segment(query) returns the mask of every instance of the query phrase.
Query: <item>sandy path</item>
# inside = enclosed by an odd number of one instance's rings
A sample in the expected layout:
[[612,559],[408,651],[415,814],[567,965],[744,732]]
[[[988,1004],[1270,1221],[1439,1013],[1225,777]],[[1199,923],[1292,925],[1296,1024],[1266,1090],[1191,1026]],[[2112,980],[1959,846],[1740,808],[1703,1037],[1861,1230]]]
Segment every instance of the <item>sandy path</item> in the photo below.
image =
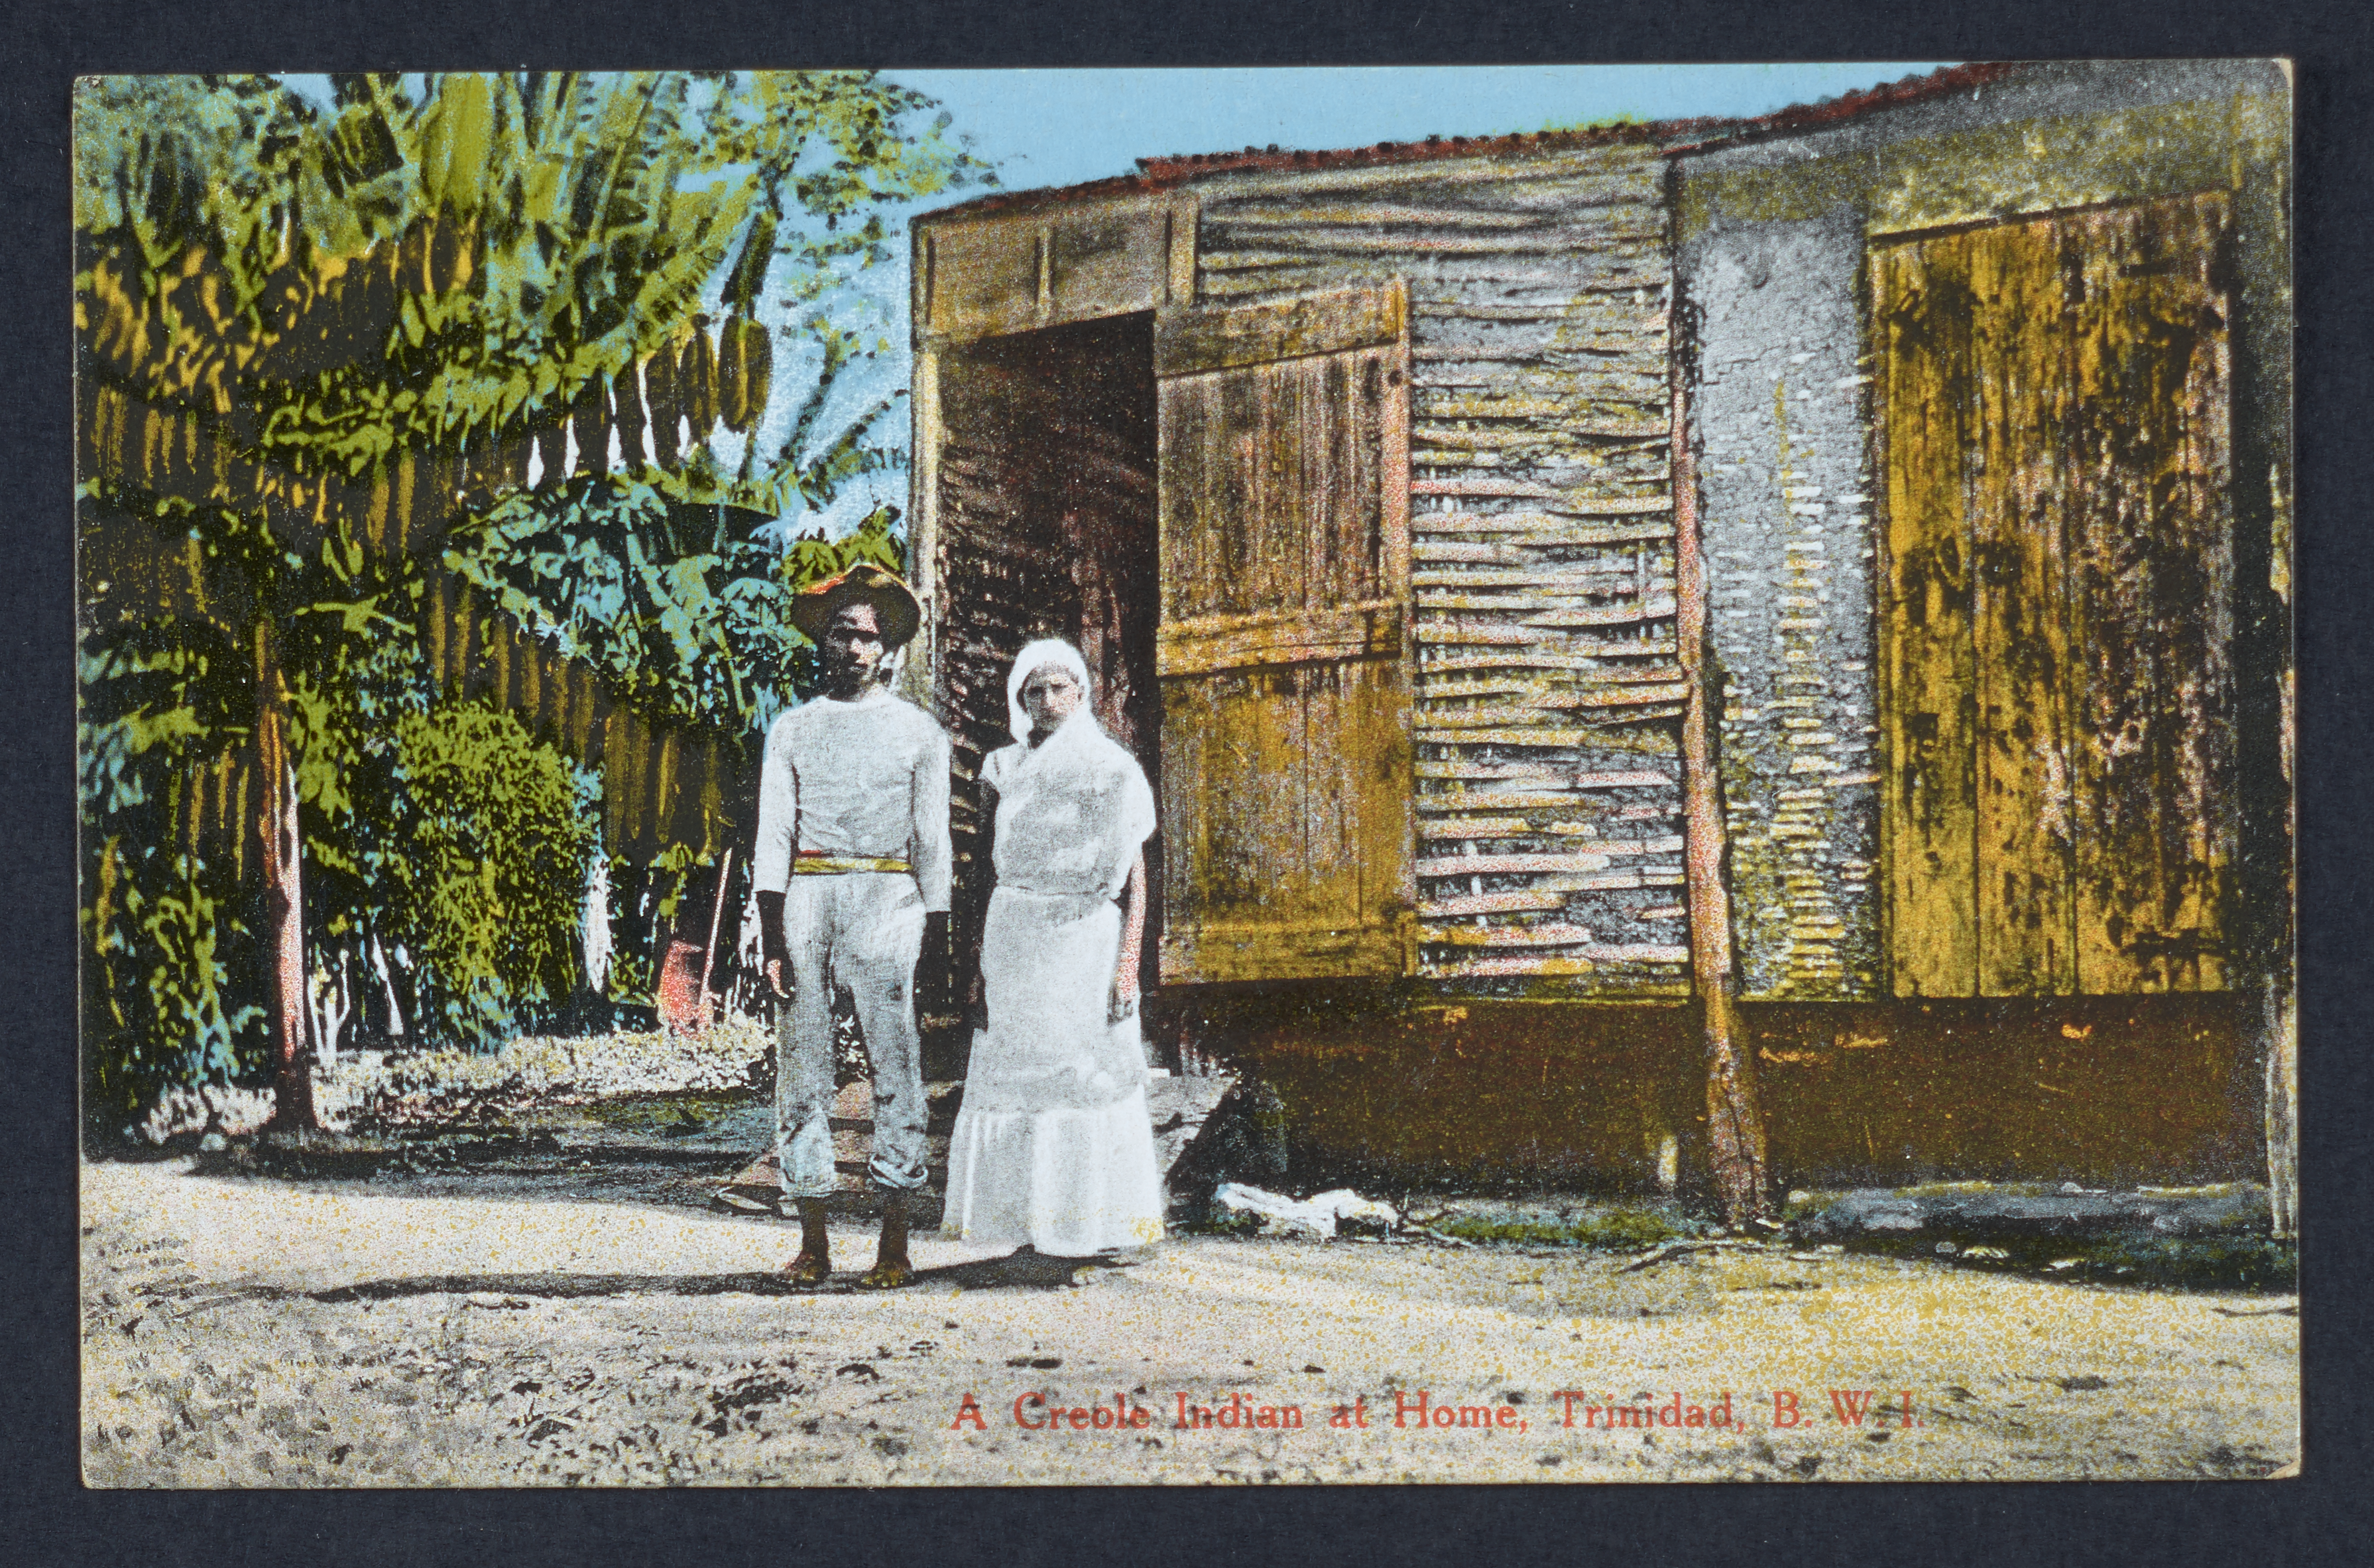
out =
[[[86,1166],[86,1470],[94,1484],[365,1484],[691,1481],[894,1482],[2260,1476],[2298,1456],[2298,1321],[2288,1299],[2104,1289],[1870,1257],[1769,1251],[1695,1253],[1636,1272],[1612,1255],[1183,1237],[1122,1268],[1013,1265],[930,1236],[914,1244],[924,1282],[903,1293],[780,1294],[765,1277],[790,1251],[789,1227],[623,1203],[455,1198],[196,1176],[172,1163]],[[1034,1430],[1043,1409],[1146,1411],[1142,1425]],[[1736,1426],[1658,1425],[1659,1410],[1719,1409],[1727,1392]],[[1469,1421],[1445,1429],[1410,1422],[1419,1392]],[[870,1238],[857,1229],[834,1233],[843,1268],[870,1260]],[[1840,1420],[1829,1390],[1875,1396],[1858,1422]],[[1179,1428],[1181,1398],[1216,1412],[1211,1428]]]

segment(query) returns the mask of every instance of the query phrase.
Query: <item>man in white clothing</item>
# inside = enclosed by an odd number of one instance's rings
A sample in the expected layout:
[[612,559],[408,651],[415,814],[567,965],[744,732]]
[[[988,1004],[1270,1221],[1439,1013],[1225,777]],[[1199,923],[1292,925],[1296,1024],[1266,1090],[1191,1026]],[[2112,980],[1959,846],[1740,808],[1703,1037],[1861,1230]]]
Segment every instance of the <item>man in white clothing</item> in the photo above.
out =
[[836,1185],[829,1117],[834,1097],[830,1002],[836,983],[851,989],[871,1061],[875,1133],[869,1175],[886,1201],[876,1262],[863,1282],[887,1289],[908,1279],[907,1194],[926,1185],[925,1109],[914,996],[920,981],[938,982],[950,899],[949,741],[934,720],[883,688],[887,655],[915,634],[921,606],[896,575],[864,563],[798,595],[792,619],[821,650],[820,694],[781,717],[770,731],[763,762],[754,867],[767,982],[787,1002],[778,1023],[777,1126],[782,1187],[797,1202],[803,1231],[802,1250],[783,1270],[796,1283],[820,1282],[830,1274],[826,1200]]

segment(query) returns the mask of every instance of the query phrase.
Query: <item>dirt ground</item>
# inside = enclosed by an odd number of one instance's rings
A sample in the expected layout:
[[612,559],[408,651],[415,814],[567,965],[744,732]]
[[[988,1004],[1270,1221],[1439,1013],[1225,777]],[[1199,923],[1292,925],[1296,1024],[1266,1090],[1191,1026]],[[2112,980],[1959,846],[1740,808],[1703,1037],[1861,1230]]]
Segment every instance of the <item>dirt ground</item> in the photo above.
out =
[[93,1486],[1148,1483],[1492,1480],[2252,1478],[2298,1459],[2298,1323],[2294,1297],[2108,1288],[1783,1244],[1651,1256],[1382,1240],[1322,1242],[1187,1235],[1105,1265],[1006,1256],[919,1234],[916,1285],[892,1294],[857,1291],[872,1236],[856,1217],[833,1233],[839,1277],[820,1291],[789,1291],[770,1273],[792,1252],[793,1226],[707,1212],[693,1164],[635,1182],[573,1157],[567,1183],[422,1173],[345,1180],[236,1174],[205,1156],[84,1166],[84,1473]]

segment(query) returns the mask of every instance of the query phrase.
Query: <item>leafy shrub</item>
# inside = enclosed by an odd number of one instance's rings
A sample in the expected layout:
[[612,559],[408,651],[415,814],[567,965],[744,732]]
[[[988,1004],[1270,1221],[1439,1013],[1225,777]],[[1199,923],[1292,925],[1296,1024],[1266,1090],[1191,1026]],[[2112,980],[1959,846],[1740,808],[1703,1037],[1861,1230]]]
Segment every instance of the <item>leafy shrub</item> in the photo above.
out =
[[577,948],[586,862],[595,842],[595,821],[575,769],[557,749],[536,744],[511,713],[458,704],[405,716],[397,725],[398,765],[405,786],[395,806],[407,853],[387,858],[389,925],[413,958],[415,987],[424,1023],[459,1042],[488,1043],[510,1036],[528,1019],[540,1019],[567,998],[578,977]]

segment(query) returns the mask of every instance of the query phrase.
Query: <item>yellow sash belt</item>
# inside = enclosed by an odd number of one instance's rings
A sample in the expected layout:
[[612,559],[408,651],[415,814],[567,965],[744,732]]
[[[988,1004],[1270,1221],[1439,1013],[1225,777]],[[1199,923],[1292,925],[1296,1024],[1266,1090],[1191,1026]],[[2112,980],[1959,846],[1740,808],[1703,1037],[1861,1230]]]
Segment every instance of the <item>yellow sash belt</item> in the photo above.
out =
[[842,856],[802,850],[793,862],[792,868],[794,875],[829,875],[868,872],[911,873],[913,867],[907,859],[893,857]]

